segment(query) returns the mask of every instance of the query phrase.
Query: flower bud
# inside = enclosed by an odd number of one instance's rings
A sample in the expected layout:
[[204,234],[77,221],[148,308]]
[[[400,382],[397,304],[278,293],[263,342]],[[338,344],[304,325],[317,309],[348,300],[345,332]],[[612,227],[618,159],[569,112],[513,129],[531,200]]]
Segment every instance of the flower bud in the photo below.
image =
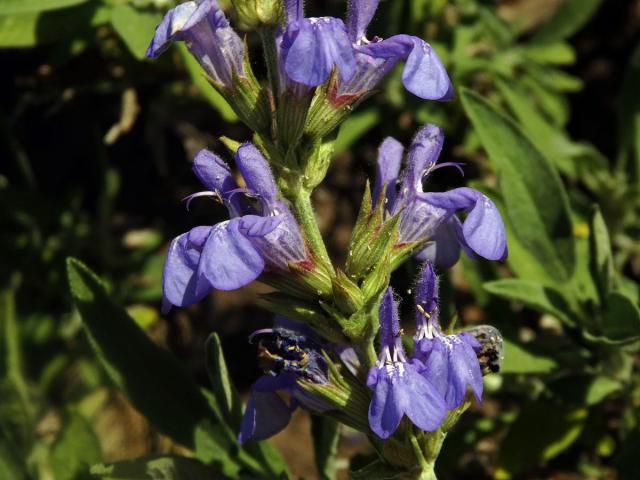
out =
[[279,24],[283,17],[283,4],[282,0],[232,0],[232,3],[237,12],[239,21],[245,29],[254,29],[261,26],[274,27]]

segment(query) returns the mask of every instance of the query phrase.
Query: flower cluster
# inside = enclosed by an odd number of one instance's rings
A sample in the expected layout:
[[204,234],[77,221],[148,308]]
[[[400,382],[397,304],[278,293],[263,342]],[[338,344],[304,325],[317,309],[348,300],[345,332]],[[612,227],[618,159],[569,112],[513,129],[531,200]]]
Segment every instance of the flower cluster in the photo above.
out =
[[[478,255],[489,260],[503,260],[507,254],[506,240],[503,222],[495,205],[487,196],[473,189],[464,187],[445,192],[423,192],[423,182],[435,169],[451,166],[461,169],[460,163],[437,163],[444,141],[442,128],[428,123],[414,137],[407,156],[407,164],[401,180],[399,180],[400,167],[404,149],[400,142],[390,137],[384,140],[379,149],[376,180],[372,198],[374,206],[381,194],[385,196],[385,208],[390,215],[401,214],[399,243],[428,242],[416,255],[419,260],[432,259],[438,266],[448,267],[457,262],[461,248],[472,258]],[[463,223],[455,214],[460,211],[467,212],[467,216]]]
[[386,439],[396,431],[405,414],[416,427],[429,432],[436,430],[450,410],[460,406],[465,399],[468,388],[472,389],[479,402],[482,394],[482,374],[476,352],[481,346],[473,336],[467,333],[447,335],[443,333],[438,322],[438,294],[437,279],[431,263],[426,261],[420,273],[415,296],[417,329],[414,338],[414,349],[412,357],[408,359],[403,347],[398,317],[398,309],[391,287],[386,290],[379,309],[380,337],[380,351],[378,362],[368,371],[367,384],[374,392],[369,411],[369,421],[372,431],[381,438]]

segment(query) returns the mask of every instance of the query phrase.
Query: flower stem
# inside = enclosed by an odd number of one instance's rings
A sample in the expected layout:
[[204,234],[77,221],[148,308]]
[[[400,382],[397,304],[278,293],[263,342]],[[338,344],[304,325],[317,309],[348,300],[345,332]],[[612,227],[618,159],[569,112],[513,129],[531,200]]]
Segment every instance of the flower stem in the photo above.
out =
[[333,268],[324,242],[321,235],[313,209],[309,192],[299,188],[294,194],[292,198],[297,219],[303,230],[310,247],[316,256],[325,263],[328,269],[332,272]]
[[273,95],[274,100],[278,98],[279,92],[278,54],[276,43],[275,28],[271,27],[264,27],[259,30],[262,43],[269,82]]

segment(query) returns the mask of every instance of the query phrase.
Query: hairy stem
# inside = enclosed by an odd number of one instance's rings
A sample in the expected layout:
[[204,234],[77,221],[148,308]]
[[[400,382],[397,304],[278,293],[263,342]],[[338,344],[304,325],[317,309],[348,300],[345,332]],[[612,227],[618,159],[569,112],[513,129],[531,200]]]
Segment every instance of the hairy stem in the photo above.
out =
[[259,30],[262,43],[269,83],[273,94],[274,100],[278,98],[279,92],[278,54],[276,43],[275,28],[271,27],[264,27]]
[[333,271],[332,264],[318,226],[311,202],[310,194],[302,189],[298,189],[294,194],[292,200],[296,217],[300,224],[303,230],[310,247],[316,256],[326,264],[327,268]]

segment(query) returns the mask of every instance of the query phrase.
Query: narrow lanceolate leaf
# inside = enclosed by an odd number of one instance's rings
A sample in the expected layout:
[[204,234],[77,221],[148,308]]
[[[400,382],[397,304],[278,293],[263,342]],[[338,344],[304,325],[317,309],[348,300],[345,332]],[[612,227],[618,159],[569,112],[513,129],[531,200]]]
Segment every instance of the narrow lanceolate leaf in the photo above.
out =
[[632,188],[640,192],[640,97],[637,93],[637,87],[640,83],[640,42],[632,54],[618,100],[618,163],[617,168],[626,175]]
[[0,15],[13,15],[27,13],[41,12],[69,7],[90,1],[88,0],[0,0]]
[[554,14],[536,33],[533,37],[533,42],[553,42],[565,39],[571,36],[583,27],[595,13],[602,3],[602,0],[564,0]]
[[526,248],[536,253],[542,265],[551,277],[559,281],[568,281],[575,269],[575,250],[570,212],[567,194],[559,176],[552,164],[531,142],[516,123],[499,111],[495,105],[469,90],[463,88],[461,96],[463,105],[477,132],[483,145],[500,176],[500,188],[505,201],[507,214],[520,243]]
[[208,338],[205,344],[206,367],[212,387],[213,393],[222,409],[222,413],[228,417],[230,425],[239,427],[241,416],[241,401],[237,392],[230,379],[220,340],[217,334],[214,331]]
[[612,287],[614,271],[610,239],[607,227],[598,206],[594,205],[590,228],[590,268],[593,279],[599,290],[602,299],[606,298]]
[[82,317],[84,329],[94,350],[114,384],[121,389],[131,402],[158,429],[186,447],[196,450],[197,454],[208,461],[215,462],[227,476],[237,477],[243,467],[260,476],[278,477],[284,470],[273,470],[271,464],[253,456],[235,443],[236,433],[222,413],[223,409],[212,395],[200,389],[190,377],[189,372],[168,352],[155,345],[128,315],[125,311],[110,300],[100,279],[77,259],[69,258],[67,262],[68,281],[73,299]]
[[554,316],[563,322],[565,325],[574,326],[576,322],[572,317],[567,303],[559,291],[542,285],[533,281],[518,279],[505,279],[488,282],[483,285],[486,290],[491,293],[506,299],[515,301],[540,311]]
[[156,346],[125,312],[110,300],[99,278],[78,260],[71,258],[67,261],[68,280],[73,299],[82,317],[83,325],[91,344],[113,382],[125,393],[133,404],[159,429],[183,445],[193,447],[193,434],[198,423],[211,417],[212,413],[205,399],[185,368],[166,351]]
[[337,457],[341,428],[341,424],[334,420],[328,417],[314,416],[312,418],[312,435],[314,446],[315,456],[315,460],[319,478],[323,480],[330,480],[335,478],[337,470]]

